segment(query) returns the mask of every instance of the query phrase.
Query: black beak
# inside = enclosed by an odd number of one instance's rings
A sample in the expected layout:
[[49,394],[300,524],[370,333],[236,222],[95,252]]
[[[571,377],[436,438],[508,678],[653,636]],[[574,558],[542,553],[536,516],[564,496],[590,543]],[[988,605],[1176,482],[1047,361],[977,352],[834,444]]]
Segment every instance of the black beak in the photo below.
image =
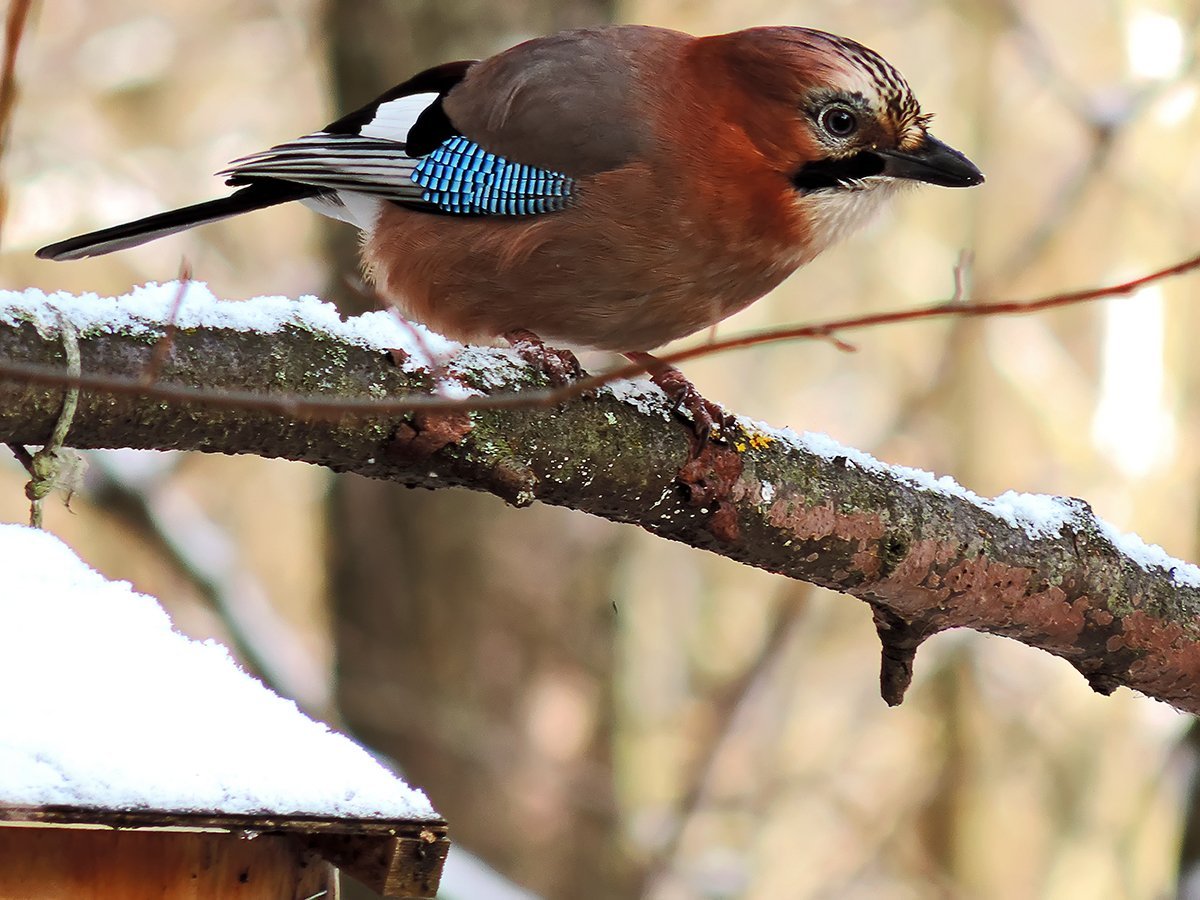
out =
[[983,183],[984,177],[978,168],[963,154],[928,134],[919,147],[912,151],[880,150],[873,151],[884,160],[883,175],[898,178],[914,180],[947,187],[970,187]]

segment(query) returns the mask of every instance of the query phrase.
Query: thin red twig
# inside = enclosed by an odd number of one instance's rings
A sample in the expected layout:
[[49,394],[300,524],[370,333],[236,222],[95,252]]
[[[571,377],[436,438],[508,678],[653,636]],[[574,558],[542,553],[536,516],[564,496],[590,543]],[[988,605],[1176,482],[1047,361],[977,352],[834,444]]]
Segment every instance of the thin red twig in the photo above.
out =
[[180,264],[177,289],[169,311],[163,334],[158,341],[143,373],[142,380],[143,385],[152,385],[158,380],[174,342],[177,330],[177,319],[192,278],[191,268],[187,260],[183,259]]
[[[179,385],[145,384],[138,378],[84,374],[75,378],[55,367],[0,361],[0,378],[19,382],[78,388],[86,391],[122,395],[138,395],[162,401],[196,403],[216,408],[280,413],[291,417],[324,419],[357,416],[381,416],[418,411],[442,412],[517,409],[555,406],[620,379],[637,376],[647,371],[647,364],[631,363],[551,389],[457,399],[420,395],[389,399],[356,399],[303,396],[269,396],[248,392],[224,392],[217,394]],[[659,364],[675,364],[709,354],[780,341],[817,338],[828,339],[835,333],[904,322],[940,318],[1026,314],[1134,293],[1146,285],[1197,270],[1200,266],[1200,254],[1132,280],[1112,285],[1050,295],[1031,300],[964,303],[951,300],[913,309],[870,314],[810,325],[767,330],[711,342],[658,357]]]

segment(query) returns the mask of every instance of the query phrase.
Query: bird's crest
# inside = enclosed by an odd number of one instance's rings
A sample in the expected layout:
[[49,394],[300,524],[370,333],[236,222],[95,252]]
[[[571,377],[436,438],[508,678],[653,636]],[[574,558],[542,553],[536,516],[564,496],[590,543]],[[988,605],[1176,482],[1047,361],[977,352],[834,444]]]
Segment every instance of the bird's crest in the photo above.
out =
[[897,69],[876,52],[851,39],[819,31],[809,32],[822,40],[830,50],[848,65],[842,67],[848,76],[860,76],[865,83],[860,87],[877,97],[894,125],[902,147],[909,141],[918,141],[933,118],[932,114],[924,113],[911,88]]

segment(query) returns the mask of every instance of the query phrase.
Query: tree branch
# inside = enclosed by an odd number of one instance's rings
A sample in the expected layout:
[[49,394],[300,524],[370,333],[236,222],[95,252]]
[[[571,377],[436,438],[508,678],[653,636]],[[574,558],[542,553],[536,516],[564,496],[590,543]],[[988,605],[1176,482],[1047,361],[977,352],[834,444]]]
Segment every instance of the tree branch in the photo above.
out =
[[[153,359],[158,380],[143,393],[83,391],[67,441],[77,448],[186,449],[280,457],[423,487],[463,486],[491,492],[520,507],[536,500],[590,512],[781,574],[858,596],[870,605],[884,646],[882,684],[888,703],[899,702],[911,676],[913,654],[926,637],[948,628],[967,627],[1016,639],[1069,660],[1102,694],[1124,685],[1190,712],[1200,712],[1200,571],[1140,549],[1094,517],[1085,502],[1014,496],[986,502],[945,479],[887,466],[819,436],[800,436],[743,422],[727,443],[712,442],[698,459],[689,459],[688,429],[669,415],[666,399],[653,388],[617,384],[559,407],[351,414],[355,403],[410,394],[432,397],[437,389],[431,371],[398,366],[385,354],[296,325],[265,333],[181,323],[166,355],[158,345],[164,326],[125,330],[81,329],[79,340],[84,375],[136,381]],[[47,322],[10,316],[0,335],[0,442],[35,445],[48,439],[62,404],[62,390],[52,378],[14,377],[14,371],[62,371],[62,344]],[[540,386],[544,379],[503,352],[471,348],[450,361],[447,372],[485,394],[507,394]],[[305,396],[324,401],[325,414],[301,421]],[[258,396],[273,401],[256,410],[221,399]],[[154,391],[186,386],[170,403]]]

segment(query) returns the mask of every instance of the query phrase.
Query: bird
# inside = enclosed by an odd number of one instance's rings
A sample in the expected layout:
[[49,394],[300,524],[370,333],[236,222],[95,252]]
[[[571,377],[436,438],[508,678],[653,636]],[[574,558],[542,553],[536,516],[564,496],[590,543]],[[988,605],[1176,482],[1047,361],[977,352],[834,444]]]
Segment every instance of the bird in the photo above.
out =
[[976,186],[985,176],[965,155],[930,134],[930,120],[902,75],[882,55],[847,37],[798,26],[762,26],[705,37],[646,25],[614,25],[570,30],[529,40],[485,59],[449,62],[421,72],[316,132],[233,161],[222,173],[233,194],[47,245],[36,256],[68,261],[121,250],[207,223],[294,200],[360,229],[363,268],[383,298],[430,329],[464,342],[506,340],[543,361],[558,378],[575,357],[555,355],[548,345],[614,351],[643,366],[689,415],[700,447],[725,416],[674,367],[661,364],[650,351],[712,326],[762,297],[803,265],[870,220],[904,185]]

